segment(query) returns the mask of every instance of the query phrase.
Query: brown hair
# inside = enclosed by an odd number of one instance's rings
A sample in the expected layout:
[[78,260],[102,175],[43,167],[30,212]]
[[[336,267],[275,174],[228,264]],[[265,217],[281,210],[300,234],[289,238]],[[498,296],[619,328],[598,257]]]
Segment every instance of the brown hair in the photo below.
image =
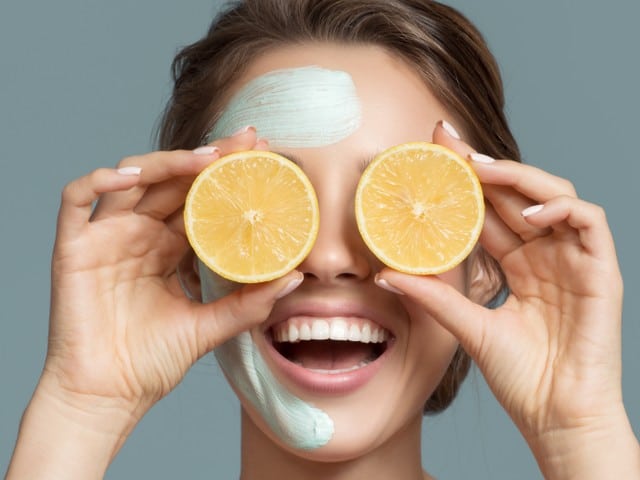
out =
[[[231,5],[216,18],[204,38],[180,51],[173,62],[172,71],[175,86],[161,122],[159,132],[160,149],[194,148],[200,144],[221,113],[229,88],[251,61],[266,50],[297,43],[330,42],[378,45],[402,58],[422,76],[426,85],[456,119],[464,130],[468,140],[477,150],[497,158],[520,160],[519,150],[505,118],[503,86],[497,64],[480,33],[464,16],[454,9],[431,0],[246,0]],[[470,358],[460,347],[441,382],[425,406],[426,414],[444,410],[454,398],[470,367]],[[498,263],[481,250],[477,254],[486,271],[493,279],[492,284],[505,285]]]

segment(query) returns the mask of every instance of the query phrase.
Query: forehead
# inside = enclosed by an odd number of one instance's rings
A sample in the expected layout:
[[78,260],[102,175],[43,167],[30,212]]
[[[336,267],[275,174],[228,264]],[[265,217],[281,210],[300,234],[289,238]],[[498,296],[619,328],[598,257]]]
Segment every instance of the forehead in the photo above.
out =
[[[260,55],[248,65],[246,70],[230,89],[229,98],[240,97],[257,82],[263,90],[264,97],[270,94],[268,77],[277,80],[270,83],[280,91],[279,102],[291,102],[291,97],[304,98],[305,85],[285,81],[279,83],[277,72],[297,70],[297,80],[308,79],[309,90],[325,81],[334,82],[332,99],[341,107],[353,107],[354,103],[347,101],[349,84],[354,88],[355,101],[359,109],[358,130],[385,132],[398,139],[388,139],[392,143],[420,139],[429,140],[434,123],[448,115],[419,75],[408,63],[382,48],[374,45],[354,45],[314,43],[277,47]],[[269,122],[294,127],[306,120],[313,121],[313,108],[294,110],[291,114],[268,118]],[[243,124],[228,125],[225,130],[227,134],[248,124],[255,124],[266,115],[264,108],[256,108],[263,99],[255,99],[254,105],[247,108],[242,120]],[[320,115],[315,119],[317,126],[315,134],[327,133],[327,126],[336,121],[335,115],[342,116],[343,120],[353,119],[353,109],[335,109],[332,119],[324,122],[320,121]],[[319,75],[307,75],[314,70],[325,72],[325,80]],[[232,101],[227,103],[227,107],[233,105]],[[226,109],[221,120],[225,120]],[[428,131],[429,138],[424,138]]]
[[273,70],[249,80],[231,99],[209,135],[209,140],[229,136],[244,125],[251,124],[256,128],[259,136],[269,138],[272,146],[303,147],[319,147],[336,143],[352,134],[360,127],[361,121],[360,101],[353,80],[349,74],[340,70],[331,70],[315,66],[308,66]]

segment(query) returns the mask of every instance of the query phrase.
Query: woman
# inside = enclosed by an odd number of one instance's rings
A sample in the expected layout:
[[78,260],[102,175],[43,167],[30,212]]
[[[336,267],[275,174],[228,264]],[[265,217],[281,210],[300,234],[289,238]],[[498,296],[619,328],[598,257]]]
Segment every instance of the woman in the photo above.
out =
[[[611,238],[602,209],[577,198],[571,183],[517,162],[519,152],[503,116],[502,86],[494,62],[477,31],[454,10],[430,1],[299,1],[252,0],[224,14],[201,41],[182,51],[175,64],[176,87],[164,119],[159,152],[124,159],[117,169],[103,169],[70,183],[64,191],[54,258],[50,343],[43,375],[25,415],[8,478],[99,477],[144,413],[175,386],[194,362],[213,348],[243,407],[242,478],[428,478],[419,456],[421,414],[442,410],[452,401],[472,358],[530,446],[543,474],[549,478],[634,478],[640,476],[640,452],[623,406],[620,383],[620,332],[622,284]],[[252,148],[277,150],[300,164],[318,193],[322,218],[317,243],[297,271],[266,285],[241,287],[224,283],[190,256],[182,228],[181,202],[195,174],[225,153]],[[358,234],[352,212],[353,196],[363,165],[379,150],[411,140],[434,140],[469,158],[484,185],[489,212],[478,250],[463,265],[437,278],[416,278],[385,269],[368,252]],[[344,321],[381,329],[386,341],[375,351],[359,342],[291,345],[273,341],[275,330],[321,321],[332,325]],[[501,306],[495,296],[508,284],[511,293]],[[205,302],[188,300],[183,290]]]

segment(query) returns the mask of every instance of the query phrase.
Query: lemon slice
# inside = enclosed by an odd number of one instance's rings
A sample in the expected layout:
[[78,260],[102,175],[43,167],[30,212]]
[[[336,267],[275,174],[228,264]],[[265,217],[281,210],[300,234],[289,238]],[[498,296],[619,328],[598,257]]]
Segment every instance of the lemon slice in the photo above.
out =
[[484,223],[485,205],[481,185],[470,164],[454,152],[442,146],[424,142],[414,142],[393,147],[379,154],[366,169],[358,185],[355,202],[357,225],[362,237],[369,248],[385,265],[402,272],[421,275],[433,275],[452,269],[468,256],[477,242]]
[[200,173],[193,183],[185,201],[184,218],[187,237],[196,254],[206,266],[224,278],[240,283],[255,283],[269,281],[284,275],[298,266],[309,253],[315,241],[319,226],[319,209],[315,192],[309,180],[299,167],[281,155],[265,151],[245,151],[231,154],[217,160]]

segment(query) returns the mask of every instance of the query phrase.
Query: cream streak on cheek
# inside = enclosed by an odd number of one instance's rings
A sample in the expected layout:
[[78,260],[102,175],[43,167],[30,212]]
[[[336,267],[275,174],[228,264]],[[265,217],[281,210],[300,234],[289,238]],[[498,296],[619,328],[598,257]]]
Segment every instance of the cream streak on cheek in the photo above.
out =
[[256,78],[246,84],[230,101],[222,115],[207,137],[207,142],[230,135],[247,125],[255,125],[259,137],[267,138],[272,146],[295,148],[309,148],[327,146],[338,142],[348,137],[358,129],[361,123],[361,108],[356,89],[351,77],[347,72],[330,70],[314,66],[276,70]]
[[[293,447],[305,450],[317,449],[327,444],[334,435],[334,423],[327,413],[307,403],[286,390],[274,377],[254,342],[249,332],[244,332],[216,348],[214,352],[220,366],[229,380],[254,407],[276,435],[284,442]],[[199,262],[203,302],[211,302],[230,293],[241,286],[220,277]]]

